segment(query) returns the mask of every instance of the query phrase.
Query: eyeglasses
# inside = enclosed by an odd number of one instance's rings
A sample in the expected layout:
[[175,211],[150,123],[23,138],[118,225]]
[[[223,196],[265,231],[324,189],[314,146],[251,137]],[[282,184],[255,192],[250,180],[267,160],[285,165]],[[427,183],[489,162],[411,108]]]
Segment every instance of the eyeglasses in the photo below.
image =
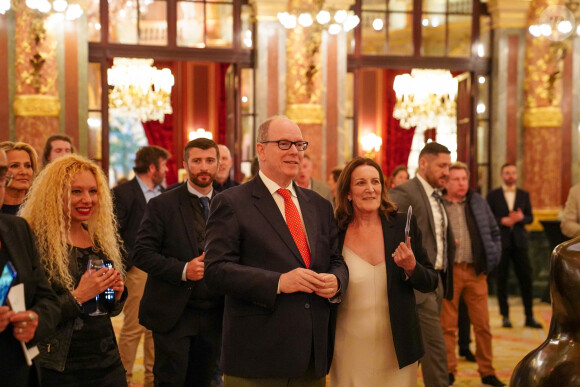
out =
[[306,150],[308,146],[308,142],[306,141],[295,141],[295,142],[287,140],[280,140],[276,141],[265,141],[259,142],[263,144],[270,143],[277,143],[279,149],[284,150],[288,150],[294,145],[298,151],[304,151]]
[[8,187],[11,183],[13,179],[13,174],[9,173],[3,173],[5,174],[0,174],[0,187]]

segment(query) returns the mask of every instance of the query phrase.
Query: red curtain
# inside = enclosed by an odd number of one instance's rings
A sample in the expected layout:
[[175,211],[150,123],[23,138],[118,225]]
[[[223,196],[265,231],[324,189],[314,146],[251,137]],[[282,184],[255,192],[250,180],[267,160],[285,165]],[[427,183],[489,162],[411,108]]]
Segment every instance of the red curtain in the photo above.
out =
[[[163,123],[156,121],[150,121],[142,123],[149,145],[156,145],[164,148],[173,154],[175,152],[174,148],[173,131],[173,114],[166,115]],[[166,182],[167,186],[177,183],[177,170],[176,157],[172,156],[167,163],[168,171],[166,177]]]
[[382,162],[383,171],[388,177],[397,165],[407,165],[408,158],[410,153],[415,128],[405,129],[400,126],[399,121],[393,117],[393,112],[396,101],[396,97],[393,86],[395,76],[406,73],[410,73],[410,70],[384,70],[383,87],[385,94],[383,110],[383,117],[384,123],[383,128],[383,138],[384,140],[382,150],[383,153]]
[[230,65],[229,63],[222,63],[216,65],[217,74],[216,79],[217,83],[216,87],[217,105],[217,121],[218,125],[217,130],[218,135],[216,142],[219,144],[227,144],[226,134],[227,130],[227,101],[226,78],[227,71]]

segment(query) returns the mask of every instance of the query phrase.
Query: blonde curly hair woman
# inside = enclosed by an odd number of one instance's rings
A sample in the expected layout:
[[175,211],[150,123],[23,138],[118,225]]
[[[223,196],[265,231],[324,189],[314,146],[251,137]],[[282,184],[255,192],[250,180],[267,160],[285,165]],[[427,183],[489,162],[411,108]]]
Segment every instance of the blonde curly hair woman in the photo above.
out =
[[[121,312],[127,293],[123,284],[124,272],[121,260],[120,244],[113,212],[111,195],[106,178],[98,166],[84,157],[73,155],[58,159],[51,163],[40,173],[29,191],[19,214],[28,221],[36,237],[39,252],[50,282],[59,297],[61,308],[61,321],[54,335],[39,344],[40,354],[39,361],[44,385],[126,385],[125,371],[121,362],[110,318]],[[112,269],[87,270],[89,263],[96,260],[112,264]],[[109,313],[96,316],[94,311],[104,309]]]
[[5,141],[0,143],[0,148],[6,152],[8,164],[8,172],[10,175],[10,181],[6,187],[4,204],[0,210],[4,214],[16,215],[37,172],[38,168],[37,153],[30,144],[22,142],[17,142]]

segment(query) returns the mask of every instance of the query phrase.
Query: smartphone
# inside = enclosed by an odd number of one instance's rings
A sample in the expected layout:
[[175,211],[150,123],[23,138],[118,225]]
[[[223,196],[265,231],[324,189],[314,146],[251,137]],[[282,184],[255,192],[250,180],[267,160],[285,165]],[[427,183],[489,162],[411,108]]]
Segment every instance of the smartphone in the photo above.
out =
[[0,306],[5,304],[6,298],[14,280],[16,278],[17,274],[12,264],[9,260],[5,265],[2,271],[0,278]]
[[[104,295],[104,299],[107,301],[113,301],[115,298],[115,291],[111,288],[107,288],[102,294]],[[105,262],[103,267],[107,267],[109,269],[113,268],[113,267],[112,263],[108,262]]]

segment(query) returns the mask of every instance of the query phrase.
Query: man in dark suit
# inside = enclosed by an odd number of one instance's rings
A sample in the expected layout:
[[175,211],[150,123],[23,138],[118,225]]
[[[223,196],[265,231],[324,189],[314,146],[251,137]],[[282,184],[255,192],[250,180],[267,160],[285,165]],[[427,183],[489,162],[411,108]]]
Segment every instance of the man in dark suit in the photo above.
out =
[[184,167],[188,173],[188,181],[181,185],[149,201],[137,237],[132,257],[135,265],[146,272],[148,276],[139,312],[139,322],[152,331],[155,350],[154,376],[156,386],[209,386],[219,351],[223,310],[223,298],[209,291],[204,280],[204,245],[206,220],[209,213],[209,202],[213,194],[212,183],[218,167],[219,153],[217,145],[211,140],[201,138],[188,142],[184,151]]
[[337,295],[346,290],[348,279],[348,270],[338,248],[337,227],[333,217],[331,204],[313,191],[299,188],[293,182],[308,144],[303,138],[299,127],[286,117],[272,117],[259,127],[256,147],[260,162],[260,172],[255,178],[243,185],[229,189],[217,195],[212,204],[212,212],[207,226],[206,261],[206,279],[209,287],[226,295],[221,363],[226,386],[266,386],[283,385],[324,386],[329,366],[329,353],[331,346],[329,327],[332,302],[338,302]]
[[124,249],[124,261],[127,274],[124,285],[130,290],[123,311],[124,315],[123,324],[118,341],[121,359],[127,372],[127,379],[129,386],[132,380],[133,370],[137,348],[142,337],[144,334],[144,351],[145,387],[153,386],[154,345],[151,331],[144,328],[138,321],[139,307],[147,277],[146,273],[131,264],[130,259],[134,246],[137,232],[144,214],[147,202],[163,192],[162,184],[168,169],[167,160],[170,156],[169,152],[163,148],[156,146],[146,146],[139,149],[136,154],[134,168],[135,178],[119,185],[113,189],[114,208],[118,223],[118,231],[123,241]]
[[441,191],[449,174],[449,167],[451,162],[450,151],[444,146],[435,142],[431,142],[425,145],[419,156],[419,169],[416,177],[393,188],[389,191],[389,196],[399,207],[399,211],[406,211],[410,205],[413,209],[413,214],[416,218],[423,237],[422,242],[434,267],[440,274],[439,285],[434,293],[421,293],[415,290],[415,296],[425,351],[425,355],[421,359],[421,364],[424,382],[427,387],[447,387],[450,383],[446,358],[446,348],[440,320],[443,298],[450,300],[453,296],[453,259],[455,255],[455,246],[454,239],[442,201]]
[[[38,370],[36,366],[28,367],[20,341],[33,346],[36,341],[50,335],[55,329],[60,317],[60,309],[57,296],[53,291],[47,279],[36,248],[31,229],[22,217],[0,214],[0,274],[8,261],[12,262],[17,275],[12,285],[24,284],[25,310],[16,313],[8,306],[0,303],[0,384],[7,386],[39,386]],[[8,171],[6,153],[0,149],[0,207],[2,207],[6,186],[11,182],[12,178]]]
[[497,270],[497,281],[498,285],[497,294],[500,312],[503,317],[502,326],[508,328],[513,327],[509,318],[509,307],[507,299],[507,283],[509,276],[510,261],[513,261],[514,269],[520,285],[520,289],[526,317],[525,326],[535,328],[543,328],[534,318],[532,308],[532,268],[528,254],[528,235],[525,225],[532,223],[533,219],[532,209],[528,192],[516,187],[517,175],[517,170],[515,165],[511,163],[505,163],[501,169],[502,186],[489,192],[487,196],[487,200],[499,226],[502,240],[502,254]]

